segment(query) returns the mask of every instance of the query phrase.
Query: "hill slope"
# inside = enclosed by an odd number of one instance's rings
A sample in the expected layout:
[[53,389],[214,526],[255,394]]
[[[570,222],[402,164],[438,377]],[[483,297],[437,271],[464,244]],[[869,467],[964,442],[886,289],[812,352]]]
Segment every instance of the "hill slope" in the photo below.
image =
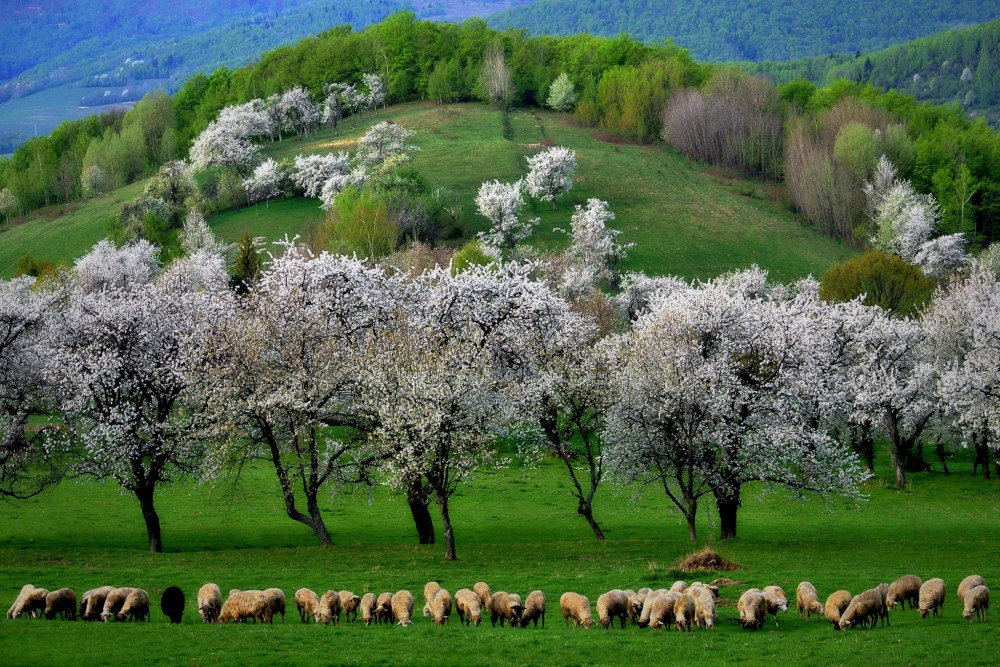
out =
[[[531,240],[539,247],[562,247],[566,237],[552,228],[568,226],[573,206],[594,197],[608,200],[617,215],[615,225],[624,232],[624,240],[637,242],[626,269],[703,278],[756,263],[768,268],[777,280],[792,280],[811,273],[816,275],[853,252],[847,247],[810,230],[781,204],[770,200],[765,191],[776,187],[706,173],[686,159],[662,147],[610,144],[593,138],[587,130],[565,123],[558,114],[528,110],[511,112],[511,139],[504,139],[500,112],[480,104],[440,105],[423,103],[401,105],[338,136],[326,129],[304,140],[290,139],[265,149],[274,158],[291,157],[297,154],[349,150],[368,124],[388,118],[417,131],[414,141],[420,148],[412,162],[432,189],[444,189],[463,206],[454,226],[456,244],[486,227],[486,221],[475,212],[474,198],[483,180],[515,180],[527,170],[524,156],[535,151],[542,142],[552,142],[576,150],[580,166],[575,187],[554,211],[546,204],[526,207],[525,215],[541,217],[542,223]],[[0,276],[13,276],[18,259],[25,254],[65,263],[85,253],[91,245],[105,235],[106,223],[116,215],[122,201],[140,196],[142,183],[88,201],[67,215],[35,219],[0,234]],[[245,229],[272,240],[301,233],[323,216],[316,200],[291,199],[216,217],[208,221],[226,241],[237,241]]]
[[496,27],[523,27],[534,33],[562,35],[586,32],[607,36],[625,32],[643,41],[671,38],[691,51],[696,59],[719,61],[744,60],[783,60],[834,52],[851,53],[876,49],[946,29],[961,27],[1000,17],[1000,6],[993,0],[804,0],[792,3],[781,0],[745,0],[738,2],[718,2],[714,0],[623,0],[541,0],[530,5],[499,12],[488,19]]

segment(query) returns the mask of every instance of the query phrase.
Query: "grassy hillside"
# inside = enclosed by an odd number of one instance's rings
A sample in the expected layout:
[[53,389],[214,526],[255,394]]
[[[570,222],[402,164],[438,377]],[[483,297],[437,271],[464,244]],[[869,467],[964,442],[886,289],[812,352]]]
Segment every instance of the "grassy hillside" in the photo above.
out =
[[[745,568],[731,572],[684,574],[670,567],[686,553],[713,541],[708,506],[699,518],[703,541],[688,542],[684,523],[655,488],[633,503],[633,489],[602,488],[595,506],[609,541],[597,543],[566,490],[561,463],[545,460],[537,467],[486,472],[454,497],[452,507],[459,561],[444,562],[442,545],[417,546],[406,504],[382,491],[326,496],[321,502],[336,547],[320,548],[308,531],[286,518],[272,472],[261,466],[250,469],[238,485],[229,480],[213,486],[181,485],[158,494],[167,553],[144,553],[145,534],[138,506],[113,486],[70,481],[31,501],[0,505],[0,602],[8,606],[24,583],[51,588],[70,586],[80,593],[99,584],[134,585],[149,589],[154,608],[149,625],[0,619],[0,654],[6,667],[78,663],[83,654],[87,663],[252,665],[379,664],[532,664],[597,665],[652,664],[747,665],[800,664],[846,665],[876,659],[881,664],[991,664],[997,620],[970,624],[962,619],[955,589],[965,575],[978,572],[992,585],[1000,579],[1000,506],[996,482],[968,478],[968,460],[963,457],[951,475],[916,473],[907,491],[893,490],[889,465],[879,460],[880,478],[869,484],[870,500],[855,507],[841,501],[801,503],[758,487],[746,491],[738,539],[713,546]],[[894,611],[890,627],[836,634],[828,622],[800,620],[793,609],[755,634],[737,627],[736,599],[746,587],[779,584],[792,597],[799,581],[810,580],[824,597],[839,587],[856,592],[907,573],[945,578],[948,589],[943,618],[920,620],[916,610]],[[564,627],[558,608],[559,594],[572,589],[595,599],[609,588],[668,587],[676,578],[712,580],[721,575],[741,583],[722,587],[717,628],[713,632],[667,633],[639,628],[574,630]],[[434,579],[452,592],[480,580],[522,595],[541,588],[549,599],[545,629],[465,628],[455,619],[440,628],[420,617],[422,584]],[[291,601],[296,588],[363,592],[408,589],[417,597],[415,625],[408,628],[342,622],[339,628],[300,624]],[[198,622],[194,598],[198,586],[213,580],[223,589],[280,586],[289,598],[289,618],[274,625],[206,626]],[[158,608],[159,590],[177,584],[188,595],[183,625],[170,627]]]
[[529,5],[500,12],[490,17],[490,24],[500,28],[525,28],[536,34],[568,35],[580,32],[609,36],[625,32],[643,41],[657,41],[672,38],[700,60],[781,60],[830,53],[851,53],[869,51],[937,32],[993,19],[1000,16],[1000,6],[992,0],[806,0],[792,3],[779,0],[753,0],[729,3],[706,0],[687,2],[655,2],[647,0],[539,0]]
[[[787,280],[818,273],[852,253],[849,248],[812,231],[783,205],[777,186],[717,175],[662,147],[613,144],[594,138],[591,131],[573,126],[557,114],[523,109],[511,114],[510,139],[505,139],[500,112],[480,104],[437,105],[428,103],[394,106],[377,118],[335,135],[328,129],[304,139],[289,139],[265,150],[277,159],[303,153],[349,150],[370,123],[389,118],[417,131],[415,142],[420,148],[412,160],[431,188],[443,188],[463,205],[456,227],[467,239],[486,227],[486,220],[476,213],[474,199],[480,183],[489,179],[515,180],[527,170],[524,157],[546,141],[576,149],[579,168],[575,189],[552,210],[548,204],[529,205],[525,213],[543,220],[531,242],[543,247],[561,247],[566,238],[552,227],[567,227],[574,206],[593,196],[608,200],[617,214],[616,226],[624,232],[624,239],[637,243],[626,268],[704,278],[757,262],[771,271],[776,279]],[[116,214],[122,200],[139,196],[144,185],[140,183],[85,203],[67,215],[50,220],[35,219],[0,234],[0,276],[12,276],[17,259],[24,254],[64,262],[80,255],[105,234],[105,222]],[[274,203],[218,216],[208,221],[226,241],[237,241],[245,229],[271,240],[298,233],[323,216],[317,201],[298,199]]]

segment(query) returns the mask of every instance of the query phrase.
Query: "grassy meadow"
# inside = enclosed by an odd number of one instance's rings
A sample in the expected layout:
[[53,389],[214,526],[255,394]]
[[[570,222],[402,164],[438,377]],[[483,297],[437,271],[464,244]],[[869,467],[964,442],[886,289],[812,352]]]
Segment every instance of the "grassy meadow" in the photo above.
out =
[[[53,589],[67,585],[79,592],[104,584],[141,586],[150,591],[154,609],[149,625],[20,620],[0,621],[0,663],[15,666],[83,663],[219,665],[282,664],[561,664],[565,665],[697,663],[707,665],[846,664],[995,664],[996,621],[965,623],[955,591],[962,577],[978,572],[991,584],[1000,580],[1000,504],[996,480],[970,479],[968,456],[951,462],[952,475],[914,474],[906,491],[895,491],[887,461],[880,460],[865,503],[798,501],[781,492],[752,487],[746,495],[737,540],[717,542],[709,506],[702,508],[699,543],[688,541],[684,523],[654,488],[637,500],[633,488],[602,487],[595,509],[608,540],[599,544],[576,511],[558,461],[487,471],[457,493],[452,508],[459,560],[446,563],[441,545],[417,546],[406,503],[382,490],[326,497],[322,506],[336,546],[320,548],[309,531],[285,517],[273,473],[263,465],[213,485],[180,484],[158,494],[166,552],[145,553],[145,532],[136,502],[112,485],[68,481],[32,500],[0,505],[0,600],[9,605],[24,582]],[[893,611],[890,628],[837,633],[824,621],[805,622],[793,610],[755,634],[738,628],[735,604],[741,592],[750,586],[782,585],[791,598],[799,581],[813,581],[823,598],[840,587],[856,592],[907,573],[944,578],[949,588],[943,618],[920,620],[916,610]],[[610,588],[668,587],[676,578],[710,580],[721,575],[744,583],[722,587],[717,629],[684,634],[636,628],[575,630],[564,626],[557,606],[560,594],[571,589],[595,599]],[[456,620],[442,628],[419,617],[424,582],[436,579],[453,593],[480,580],[522,595],[541,588],[549,599],[545,629],[463,628]],[[301,586],[362,592],[409,589],[416,597],[416,624],[408,628],[342,623],[338,628],[300,624],[291,598]],[[205,626],[198,621],[194,598],[198,587],[209,580],[227,589],[281,586],[289,600],[290,614],[272,626]],[[684,574],[671,568],[683,555],[707,543],[744,568],[733,572]],[[183,624],[171,627],[158,609],[159,590],[177,584],[188,596]]]
[[[574,206],[594,197],[609,200],[624,241],[637,243],[624,267],[653,274],[675,274],[690,278],[708,278],[756,263],[770,270],[774,279],[786,281],[821,272],[852,253],[851,248],[817,233],[787,208],[780,186],[733,177],[698,165],[662,146],[618,144],[603,140],[593,129],[575,127],[556,113],[530,109],[512,111],[506,132],[501,112],[484,105],[416,103],[391,107],[372,120],[362,119],[355,130],[343,122],[339,135],[328,129],[303,138],[291,138],[265,148],[265,153],[276,158],[313,153],[353,149],[358,139],[371,124],[388,118],[417,131],[413,163],[432,190],[461,205],[457,219],[445,221],[444,243],[459,244],[487,227],[487,221],[477,214],[474,199],[480,184],[487,179],[515,180],[526,173],[525,156],[550,143],[576,149],[579,166],[574,190],[559,201],[556,211],[547,203],[529,202],[522,215],[542,219],[530,242],[541,248],[564,247],[567,237],[553,228],[568,228]],[[0,232],[0,276],[11,278],[22,255],[69,264],[106,234],[107,222],[116,216],[123,202],[139,197],[145,184],[141,182],[91,200],[38,212],[25,222]],[[289,199],[214,216],[208,223],[228,242],[236,242],[245,230],[272,241],[299,234],[324,217],[317,200]]]

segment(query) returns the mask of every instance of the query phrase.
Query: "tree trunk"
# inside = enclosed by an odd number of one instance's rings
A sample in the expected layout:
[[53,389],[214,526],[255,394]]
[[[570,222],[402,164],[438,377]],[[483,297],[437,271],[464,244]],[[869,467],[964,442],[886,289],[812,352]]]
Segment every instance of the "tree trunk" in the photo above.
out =
[[944,446],[943,447],[941,436],[939,435],[936,442],[936,452],[942,466],[944,474],[949,477],[949,471],[946,460]]
[[155,488],[144,488],[136,491],[136,495],[139,501],[147,531],[149,550],[154,553],[160,553],[163,551],[160,521],[154,506],[154,494]]
[[905,442],[899,431],[899,421],[891,414],[886,418],[890,440],[890,450],[892,462],[895,469],[896,483],[896,488],[900,489],[905,488],[905,471],[908,455],[908,451],[905,445]]
[[737,537],[737,517],[738,511],[741,505],[741,484],[738,482],[730,489],[715,492],[716,502],[720,518],[720,535],[721,539],[731,539]]
[[329,546],[333,545],[330,535],[326,526],[319,508],[316,496],[316,490],[311,490],[308,494],[307,501],[307,505],[309,513],[309,520],[307,524],[310,526],[322,545]]
[[693,542],[697,541],[696,516],[697,518],[697,500],[689,501],[689,506],[687,514],[687,519],[689,534],[689,539]]
[[456,553],[454,536],[449,514],[448,503],[448,497],[440,493],[436,493],[438,503],[441,515],[443,530],[443,535],[446,545],[445,560],[456,560]]
[[587,521],[592,530],[599,541],[605,541],[605,537],[600,527],[593,516],[592,507],[590,503],[583,499],[579,500],[578,514],[582,515]]
[[431,515],[429,511],[429,500],[421,484],[418,482],[409,486],[407,492],[407,500],[418,536],[419,544],[436,544],[435,531]]
[[288,472],[282,462],[276,443],[272,440],[269,444],[271,451],[272,460],[281,488],[287,516],[293,520],[308,526],[314,532],[322,546],[333,546],[332,540],[326,527],[316,500],[316,493],[308,494],[307,502],[309,515],[304,514],[297,509],[294,492]]

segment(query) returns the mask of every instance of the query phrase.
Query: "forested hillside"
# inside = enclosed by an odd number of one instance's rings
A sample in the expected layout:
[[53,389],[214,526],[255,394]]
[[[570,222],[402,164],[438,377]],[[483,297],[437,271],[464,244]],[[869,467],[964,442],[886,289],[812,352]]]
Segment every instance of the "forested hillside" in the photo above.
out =
[[945,32],[857,57],[820,57],[781,63],[766,62],[750,66],[750,70],[765,74],[781,84],[801,77],[823,86],[840,78],[907,93],[920,100],[943,104],[957,104],[971,116],[983,115],[994,125],[1000,120],[1000,19],[970,28]]
[[582,32],[608,36],[625,32],[642,41],[673,39],[700,60],[721,61],[746,60],[783,60],[830,53],[853,53],[873,50],[943,30],[971,25],[1000,16],[1000,6],[994,0],[845,0],[805,0],[798,2],[775,0],[746,0],[739,2],[719,2],[715,0],[668,1],[638,0],[540,0],[527,6],[503,11],[489,17],[491,25],[501,28],[525,28],[535,34],[567,35]]

